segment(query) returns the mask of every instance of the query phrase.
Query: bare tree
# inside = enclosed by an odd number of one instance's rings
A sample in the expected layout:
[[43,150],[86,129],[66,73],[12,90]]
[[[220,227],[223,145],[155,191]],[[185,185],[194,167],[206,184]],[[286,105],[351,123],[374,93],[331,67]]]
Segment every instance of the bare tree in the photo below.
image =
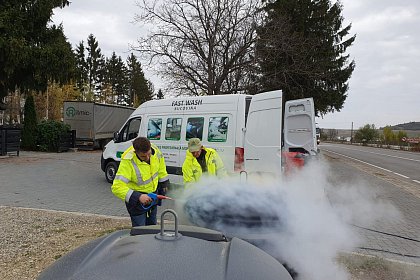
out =
[[171,91],[175,91],[179,94],[202,95],[211,95],[243,92],[248,84],[250,68],[253,63],[253,50],[256,38],[256,27],[260,20],[261,12],[259,0],[178,0],[155,1],[152,5],[150,0],[143,0],[136,5],[141,8],[142,13],[135,16],[135,22],[143,24],[152,24],[153,30],[146,36],[138,40],[138,45],[134,49],[149,59],[149,66],[159,62],[159,72],[171,85]]
[[328,132],[328,139],[333,141],[334,139],[335,141],[338,135],[338,130],[336,129],[329,129]]

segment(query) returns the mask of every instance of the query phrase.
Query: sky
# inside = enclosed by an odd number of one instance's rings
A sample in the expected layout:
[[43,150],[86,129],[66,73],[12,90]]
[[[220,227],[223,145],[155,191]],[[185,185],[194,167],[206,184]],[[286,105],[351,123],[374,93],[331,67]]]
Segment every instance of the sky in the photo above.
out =
[[[395,1],[385,0],[342,0],[343,8],[344,26],[351,23],[352,27],[350,34],[356,34],[356,41],[348,50],[351,59],[355,60],[356,67],[349,81],[349,89],[347,93],[347,98],[341,111],[328,114],[321,118],[315,120],[320,128],[350,129],[357,129],[367,124],[374,124],[377,128],[392,125],[415,121],[420,123],[420,1],[416,0]],[[130,53],[130,46],[136,43],[137,39],[148,32],[148,27],[134,22],[134,15],[141,12],[135,4],[135,0],[125,0],[113,1],[93,0],[87,1],[73,0],[69,7],[54,10],[53,23],[58,24],[63,23],[64,33],[74,48],[82,39],[85,43],[90,33],[95,36],[104,55],[110,57],[113,51],[125,60]],[[141,61],[144,67],[146,78],[152,81],[156,90],[164,86],[163,81],[150,69],[145,67],[146,61]]]

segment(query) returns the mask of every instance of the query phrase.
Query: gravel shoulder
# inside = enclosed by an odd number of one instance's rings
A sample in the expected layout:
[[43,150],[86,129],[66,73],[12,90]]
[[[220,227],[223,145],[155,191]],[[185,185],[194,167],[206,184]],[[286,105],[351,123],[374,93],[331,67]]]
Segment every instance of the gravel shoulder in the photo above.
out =
[[[40,272],[66,253],[89,241],[116,230],[129,228],[131,224],[129,218],[121,218],[96,215],[32,209],[0,206],[0,279],[6,280],[19,279],[36,279]],[[351,254],[346,254],[339,257],[338,261],[346,266],[351,275],[351,280],[389,280],[393,279],[406,280],[420,279],[420,266],[387,261],[383,259]]]
[[128,218],[115,218],[89,214],[90,215],[54,211],[7,207],[0,207],[0,279],[6,280],[19,279],[35,279],[43,269],[68,252],[85,243],[100,236],[116,230],[130,227],[131,223]]

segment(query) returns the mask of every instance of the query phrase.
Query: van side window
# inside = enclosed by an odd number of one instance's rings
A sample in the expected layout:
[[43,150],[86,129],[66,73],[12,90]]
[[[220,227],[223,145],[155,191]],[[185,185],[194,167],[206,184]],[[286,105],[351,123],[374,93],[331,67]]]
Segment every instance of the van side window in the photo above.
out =
[[129,121],[123,129],[120,138],[121,142],[125,142],[136,138],[138,135],[138,134],[140,127],[141,122],[141,118],[136,118],[138,119],[133,119]]
[[186,140],[188,140],[191,138],[200,138],[202,141],[203,130],[204,122],[204,118],[202,117],[191,117],[193,118],[188,118],[186,130]]
[[208,142],[226,142],[227,138],[228,125],[229,119],[228,117],[210,117],[209,119],[208,138]]
[[150,118],[148,124],[147,138],[153,140],[160,140],[161,138],[162,119],[160,118]]
[[168,118],[167,121],[165,135],[165,139],[168,140],[173,140],[177,141],[180,140],[181,136],[181,130],[182,118]]
[[302,104],[297,104],[299,105],[290,106],[289,108],[289,112],[301,112],[305,111],[305,106]]

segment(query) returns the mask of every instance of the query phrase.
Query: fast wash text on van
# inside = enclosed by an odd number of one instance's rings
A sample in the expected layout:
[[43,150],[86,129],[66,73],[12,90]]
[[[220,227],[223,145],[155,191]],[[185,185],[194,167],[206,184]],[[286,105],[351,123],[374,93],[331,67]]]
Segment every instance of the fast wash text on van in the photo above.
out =
[[[116,172],[122,153],[132,144],[132,140],[139,136],[146,137],[162,151],[172,183],[182,183],[182,165],[185,158],[188,140],[192,138],[200,138],[204,146],[216,149],[220,155],[228,172],[232,173],[244,170],[249,173],[258,172],[280,173],[282,169],[282,141],[284,144],[283,151],[298,152],[309,154],[315,154],[317,149],[313,98],[309,98],[290,101],[286,102],[284,115],[282,111],[282,93],[280,89],[255,95],[227,95],[187,97],[171,99],[153,100],[141,104],[131,115],[120,130],[116,132],[112,141],[107,144],[102,154],[101,167],[108,181],[112,182]],[[283,117],[285,129],[283,134],[282,123]]]

